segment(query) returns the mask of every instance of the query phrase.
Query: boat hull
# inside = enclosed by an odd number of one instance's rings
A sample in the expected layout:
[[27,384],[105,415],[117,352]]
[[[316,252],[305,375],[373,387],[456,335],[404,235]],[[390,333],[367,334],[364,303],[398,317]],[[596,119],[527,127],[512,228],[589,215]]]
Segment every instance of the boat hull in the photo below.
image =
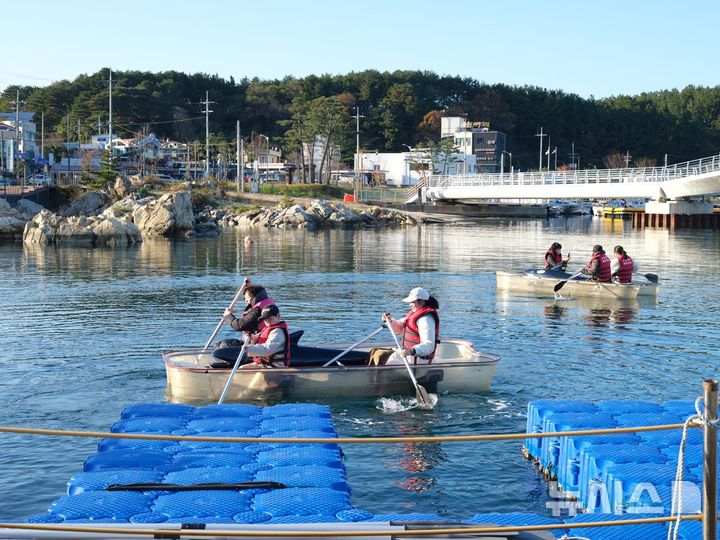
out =
[[[414,395],[414,388],[404,365],[378,366],[341,366],[335,365],[327,367],[277,368],[267,369],[238,369],[226,396],[225,402],[263,401],[277,399],[322,399],[338,397],[376,396],[398,394]],[[461,340],[447,340],[439,344],[436,358],[432,364],[412,366],[417,380],[431,392],[476,392],[489,390],[499,357],[495,355],[476,352],[471,343]],[[169,401],[193,404],[218,402],[232,369],[207,368],[213,361],[212,351],[189,350],[164,353],[167,379],[166,397]],[[366,344],[367,349],[380,346],[390,347],[390,343]],[[350,346],[339,344],[337,348],[341,351]]]
[[532,293],[542,296],[555,296],[554,288],[560,281],[568,280],[558,293],[567,297],[584,297],[610,299],[629,300],[635,299],[639,296],[657,296],[658,284],[636,284],[602,283],[586,279],[580,279],[566,280],[572,275],[563,272],[547,271],[510,272],[496,271],[496,287],[503,290]]

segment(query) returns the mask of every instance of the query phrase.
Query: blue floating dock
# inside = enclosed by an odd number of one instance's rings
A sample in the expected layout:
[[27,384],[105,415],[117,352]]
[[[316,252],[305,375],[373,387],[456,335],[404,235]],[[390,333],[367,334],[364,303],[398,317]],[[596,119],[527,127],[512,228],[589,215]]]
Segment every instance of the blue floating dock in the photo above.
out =
[[[328,439],[326,443],[310,444],[274,443],[223,443],[192,441],[163,441],[106,438],[100,441],[97,452],[86,459],[82,472],[69,479],[67,495],[54,502],[46,513],[29,517],[27,523],[64,524],[165,524],[214,524],[235,526],[299,524],[432,522],[449,526],[453,523],[438,515],[393,513],[374,515],[351,505],[350,490],[329,407],[311,404],[285,404],[267,407],[240,404],[197,407],[175,404],[147,404],[128,407],[110,430],[115,433],[142,433],[228,437],[298,438],[307,437]],[[567,534],[597,540],[632,538],[639,540],[664,538],[667,530],[665,523],[603,528],[570,528],[566,525],[646,517],[640,510],[659,503],[661,515],[670,509],[670,484],[675,477],[680,430],[659,432],[526,440],[526,453],[546,472],[557,477],[562,489],[576,493],[582,510],[611,508],[615,513],[575,513],[565,509],[560,518],[528,513],[483,513],[461,522],[466,525],[552,525],[551,535]],[[669,402],[662,404],[617,401],[597,403],[563,400],[544,400],[528,404],[527,433],[608,427],[679,423],[695,411],[691,402]],[[694,428],[686,448],[686,479],[699,484],[702,474],[702,438]],[[161,489],[160,485],[144,491],[108,490],[111,485],[139,484],[185,485],[188,489]],[[628,499],[640,483],[650,481],[657,488],[660,503],[646,493],[635,501]],[[701,524],[693,522],[682,525],[679,537],[685,540],[701,539]],[[280,482],[277,488],[228,489],[227,483]],[[615,493],[606,494],[593,488],[598,481],[621,485]],[[194,484],[224,483],[224,489],[192,489]],[[688,507],[700,503],[686,492],[684,512]]]
[[[539,439],[526,439],[525,450],[527,456],[535,461],[547,477],[558,482],[558,487],[577,500],[579,508],[585,512],[599,512],[624,514],[645,511],[651,507],[656,515],[669,514],[672,502],[672,484],[675,480],[682,429],[671,430],[587,436],[554,437]],[[544,400],[529,403],[526,432],[534,433],[671,424],[681,424],[695,412],[694,403],[673,401],[660,404],[640,401],[625,401],[613,400],[597,403],[562,400]],[[685,451],[683,475],[684,485],[683,512],[699,512],[702,475],[702,431],[692,427],[688,432]]]
[[[126,439],[102,439],[97,452],[86,459],[82,472],[71,478],[68,484],[68,495],[54,502],[47,513],[28,518],[29,523],[224,523],[231,524],[341,522],[369,519],[373,514],[352,508],[340,447],[331,440],[337,436],[328,407],[310,404],[284,404],[265,408],[249,405],[219,405],[196,407],[174,404],[148,404],[132,406],[124,411],[120,420],[112,426],[112,433],[143,433],[227,437],[303,437],[328,438],[327,444],[220,443],[189,441],[161,441]],[[218,483],[279,482],[286,486],[281,489],[220,489],[178,491],[156,487],[147,491],[107,491],[108,486],[141,483],[184,485]]]

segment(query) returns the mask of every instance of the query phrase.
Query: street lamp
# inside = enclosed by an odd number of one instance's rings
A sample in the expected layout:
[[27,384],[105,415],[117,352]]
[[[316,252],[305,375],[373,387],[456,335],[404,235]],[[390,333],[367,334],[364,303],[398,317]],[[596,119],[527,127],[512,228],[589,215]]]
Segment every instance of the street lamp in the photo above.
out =
[[[411,156],[409,155],[408,156],[405,161],[407,165],[407,177],[408,185],[412,184],[411,183]],[[408,145],[404,144],[401,145],[405,147],[408,149],[409,154],[411,154],[412,154],[412,147]]]
[[265,138],[266,142],[266,151],[265,155],[266,167],[266,183],[268,182],[269,178],[269,138],[263,134],[259,134],[259,137],[261,137]]
[[511,173],[512,171],[512,153],[507,151],[502,151],[501,154],[501,173],[505,172],[504,171],[504,155],[507,154],[509,155],[509,165]]

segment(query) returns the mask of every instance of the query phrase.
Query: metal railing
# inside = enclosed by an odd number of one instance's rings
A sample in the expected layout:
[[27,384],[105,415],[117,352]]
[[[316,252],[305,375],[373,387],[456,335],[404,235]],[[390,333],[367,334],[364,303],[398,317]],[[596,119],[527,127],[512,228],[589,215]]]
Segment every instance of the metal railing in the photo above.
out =
[[361,202],[381,204],[404,204],[408,196],[409,188],[376,188],[374,189],[361,189],[357,191],[357,201]]
[[428,184],[429,188],[438,187],[466,187],[501,186],[546,185],[633,183],[655,183],[713,172],[720,171],[720,155],[713,156],[661,167],[628,168],[614,169],[587,169],[575,171],[524,172],[473,174],[475,175],[433,175],[429,177]]

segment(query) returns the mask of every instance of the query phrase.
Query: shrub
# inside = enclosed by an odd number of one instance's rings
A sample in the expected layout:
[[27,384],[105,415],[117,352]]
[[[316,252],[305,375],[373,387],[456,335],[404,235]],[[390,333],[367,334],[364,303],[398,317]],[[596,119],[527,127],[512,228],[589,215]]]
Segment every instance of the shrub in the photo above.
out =
[[279,201],[278,204],[281,208],[286,209],[294,205],[295,203],[293,199],[286,194],[284,194]]
[[264,184],[260,186],[260,193],[278,195],[290,197],[330,198],[336,198],[341,199],[348,191],[343,188],[321,184]]

